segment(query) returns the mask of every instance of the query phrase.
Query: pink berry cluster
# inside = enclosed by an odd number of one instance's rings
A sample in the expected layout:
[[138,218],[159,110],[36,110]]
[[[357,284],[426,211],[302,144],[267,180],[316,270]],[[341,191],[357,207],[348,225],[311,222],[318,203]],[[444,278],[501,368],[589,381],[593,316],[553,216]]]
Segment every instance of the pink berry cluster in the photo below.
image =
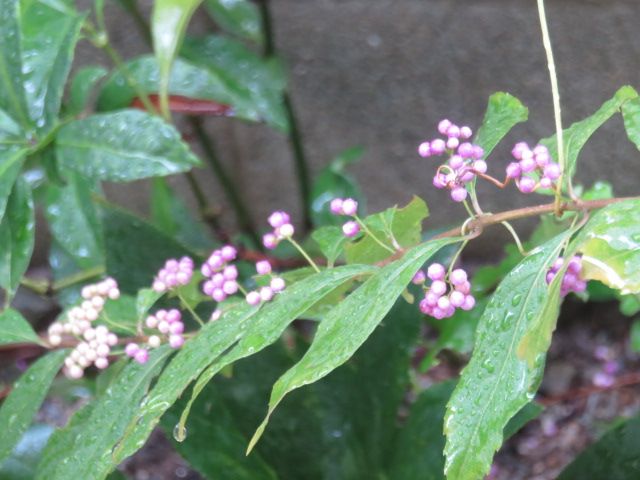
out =
[[[351,198],[334,198],[330,203],[330,211],[335,215],[341,215],[353,217],[357,216],[358,202]],[[360,224],[355,220],[349,220],[343,224],[342,229],[344,235],[349,238],[355,237],[360,231]]]
[[523,193],[527,194],[533,192],[539,188],[548,189],[555,188],[555,181],[560,177],[561,173],[560,166],[552,161],[547,147],[540,145],[536,145],[532,150],[526,142],[519,142],[513,147],[511,154],[518,162],[511,162],[506,168],[506,178],[515,180],[517,188]]
[[48,332],[48,341],[53,346],[60,345],[65,335],[80,341],[65,360],[64,373],[71,378],[81,378],[86,368],[93,364],[98,368],[103,369],[109,365],[108,358],[112,347],[118,343],[118,337],[102,324],[93,328],[92,323],[98,319],[108,299],[117,299],[120,295],[117,283],[113,278],[108,278],[100,282],[83,287],[81,294],[83,299],[80,305],[71,308],[66,315],[66,321],[57,321],[50,325]]
[[263,237],[263,244],[266,249],[275,249],[281,240],[292,237],[295,232],[295,230],[290,220],[290,216],[287,212],[281,211],[274,211],[268,218],[268,222],[273,229],[273,231],[265,234]]
[[425,296],[420,302],[419,306],[422,313],[438,319],[448,318],[454,315],[457,308],[465,310],[471,310],[475,305],[475,298],[470,294],[471,286],[465,269],[455,269],[450,273],[447,285],[447,272],[443,265],[436,263],[432,263],[428,268],[426,274],[421,270],[413,277],[413,282],[417,284],[421,284],[425,282],[427,276],[431,281],[431,285],[425,289]]
[[479,146],[467,141],[474,134],[469,126],[459,126],[444,118],[438,125],[438,132],[447,138],[437,138],[430,141],[423,142],[418,148],[419,155],[424,158],[445,154],[449,156],[448,162],[440,166],[433,180],[433,185],[439,189],[449,189],[451,197],[455,202],[463,202],[467,197],[467,190],[465,185],[473,180],[477,173],[484,174],[487,170],[487,165],[484,159],[484,150]]
[[[582,260],[580,256],[576,255],[570,259],[560,287],[561,295],[565,296],[571,292],[580,293],[585,291],[588,283],[579,277],[582,269]],[[563,267],[565,260],[560,256],[554,263],[547,273],[546,278],[547,285],[551,283],[559,270]]]
[[148,359],[150,349],[159,347],[164,341],[168,342],[171,347],[175,349],[180,348],[184,343],[184,325],[180,311],[176,309],[167,310],[161,309],[154,314],[147,317],[145,323],[147,328],[158,331],[148,336],[146,348],[135,343],[128,343],[125,348],[125,354],[140,364],[146,363]]
[[189,283],[192,277],[194,264],[192,259],[185,256],[179,260],[175,259],[171,259],[167,260],[163,268],[160,269],[157,275],[154,279],[152,289],[159,293],[163,293],[176,287],[185,285]]
[[246,300],[249,305],[256,306],[263,302],[268,302],[278,293],[282,292],[285,288],[286,284],[283,278],[272,275],[272,266],[268,260],[261,260],[256,263],[256,271],[258,275],[270,275],[270,282],[268,286],[263,286],[256,290],[248,292],[246,296]]
[[217,302],[222,302],[230,295],[234,294],[238,291],[239,287],[237,280],[238,276],[238,272],[236,266],[229,263],[237,258],[237,251],[232,245],[226,245],[220,249],[214,250],[209,257],[201,267],[201,272],[206,279],[202,288],[204,293]]

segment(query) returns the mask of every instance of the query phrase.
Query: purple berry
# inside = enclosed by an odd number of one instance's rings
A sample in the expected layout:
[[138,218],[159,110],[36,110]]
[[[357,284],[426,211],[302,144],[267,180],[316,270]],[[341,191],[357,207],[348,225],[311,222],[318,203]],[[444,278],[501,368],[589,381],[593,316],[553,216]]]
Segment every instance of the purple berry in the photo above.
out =
[[554,163],[550,163],[544,167],[544,176],[550,179],[551,180],[557,180],[560,176],[561,175],[561,171],[559,165]]
[[423,270],[419,270],[413,277],[412,279],[412,283],[416,285],[419,285],[424,283],[426,279],[426,275],[424,271]]
[[360,225],[355,221],[349,221],[344,224],[343,223],[342,230],[343,232],[346,237],[351,238],[357,235],[360,231]]
[[257,262],[256,263],[256,272],[260,275],[266,275],[271,273],[272,269],[270,262],[267,260],[262,260]]
[[529,177],[524,177],[519,180],[519,181],[517,185],[520,191],[523,193],[527,194],[532,192],[535,190],[536,184],[535,180]]
[[451,272],[450,276],[450,280],[453,285],[461,285],[467,282],[467,275],[464,269],[456,269]]
[[482,173],[486,173],[487,169],[487,165],[485,161],[483,160],[476,160],[473,164],[473,169],[478,172]]
[[446,135],[448,130],[452,124],[452,122],[447,119],[444,119],[439,122],[438,126],[438,130],[442,135]]
[[358,206],[358,202],[352,198],[348,198],[343,200],[342,206],[343,214],[348,216],[352,216],[356,215]]
[[134,357],[133,357],[136,362],[141,364],[145,364],[148,360],[149,355],[147,350],[143,349],[139,349],[134,355]]
[[462,126],[460,129],[460,135],[463,139],[467,139],[471,138],[472,134],[473,134],[472,129],[468,126]]
[[424,142],[419,145],[418,149],[418,153],[421,157],[426,158],[430,156],[431,156],[431,149],[430,142]]
[[438,281],[433,281],[430,287],[431,292],[439,297],[443,295],[444,295],[447,289],[445,282],[440,280],[436,280]]
[[343,199],[341,198],[334,198],[330,203],[330,212],[336,215],[342,215],[344,214],[343,209]]
[[272,250],[276,248],[278,244],[278,240],[276,236],[272,233],[268,233],[263,236],[263,244],[265,248]]
[[520,177],[522,172],[521,169],[520,164],[516,162],[512,162],[507,166],[506,170],[506,174],[507,178],[516,179]]
[[446,146],[444,140],[440,139],[436,139],[431,142],[431,150],[432,154],[439,155],[445,152]]
[[452,199],[457,202],[461,202],[465,200],[467,197],[468,192],[467,191],[465,187],[455,187],[455,188],[451,190],[451,194],[450,194]]
[[261,300],[260,294],[256,291],[250,291],[246,296],[246,300],[249,305],[254,306],[260,304]]
[[428,267],[427,272],[427,276],[433,281],[444,280],[446,273],[446,271],[443,265],[439,263],[433,263]]

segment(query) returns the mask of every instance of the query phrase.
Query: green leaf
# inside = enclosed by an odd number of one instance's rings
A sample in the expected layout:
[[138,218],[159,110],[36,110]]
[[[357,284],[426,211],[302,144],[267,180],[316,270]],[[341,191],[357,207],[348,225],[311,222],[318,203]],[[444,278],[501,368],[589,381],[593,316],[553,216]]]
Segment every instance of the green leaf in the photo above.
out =
[[163,293],[156,292],[156,291],[150,288],[145,288],[138,291],[136,302],[136,313],[139,320],[143,319],[152,307],[163,295]]
[[633,199],[612,204],[595,213],[583,230],[581,245],[579,249],[582,254],[583,262],[582,278],[590,280],[598,280],[612,288],[619,290],[623,294],[640,293],[640,200]]
[[46,395],[50,385],[61,366],[68,351],[64,350],[58,350],[42,357],[31,366],[15,384],[11,392],[0,407],[0,430],[3,434],[0,438],[0,463],[9,456],[13,449],[20,439],[22,435],[26,432]]
[[40,339],[29,323],[18,311],[12,309],[8,309],[0,313],[0,345],[16,343],[33,343],[40,344]]
[[108,327],[117,334],[124,334],[135,335],[137,325],[139,318],[137,312],[137,298],[127,295],[122,295],[116,300],[111,300],[105,303],[103,317]]
[[[503,430],[509,420],[529,402],[534,394],[542,374],[548,338],[546,327],[556,319],[559,301],[559,291],[550,291],[545,279],[548,268],[559,255],[562,245],[573,231],[569,230],[534,250],[507,275],[491,298],[480,320],[476,333],[474,352],[470,361],[463,371],[459,382],[448,404],[445,425],[447,440],[445,451],[447,478],[459,480],[482,478],[489,471],[494,453],[503,441]],[[543,338],[536,342],[530,339],[536,335]]]
[[115,466],[112,462],[112,450],[134,416],[152,381],[162,368],[172,351],[167,345],[151,351],[148,362],[143,365],[131,361],[104,394],[98,398],[82,422],[73,425],[73,436],[67,436],[67,441],[71,440],[64,456],[65,461],[55,460],[50,457],[39,469],[39,478],[47,478],[47,480],[67,480],[71,478],[80,478],[88,480],[103,479]]
[[88,103],[93,89],[98,82],[109,73],[104,67],[98,66],[89,66],[83,67],[75,74],[71,83],[69,95],[68,113],[72,115],[77,115],[81,113],[90,106]]
[[596,181],[592,186],[581,195],[582,200],[588,200],[609,199],[614,197],[613,188],[611,184],[605,181]]
[[[247,93],[238,91],[234,86],[234,82],[225,76],[223,72],[219,73],[179,58],[174,61],[170,74],[168,90],[171,95],[176,95],[198,100],[209,100],[233,107],[232,115],[245,120],[258,121],[260,116]],[[148,94],[155,94],[159,91],[160,73],[158,65],[154,57],[148,56],[142,56],[125,64],[123,68],[114,72],[102,88],[97,104],[99,110],[114,110],[129,107],[138,95],[137,91],[127,83],[127,77],[134,79],[138,88]],[[122,72],[126,69],[126,75]]]
[[262,30],[262,20],[258,6],[247,0],[206,0],[205,5],[206,9],[219,26],[230,33],[242,38],[256,42],[261,43],[263,39]]
[[389,478],[400,479],[419,478],[425,480],[444,480],[444,458],[442,453],[445,444],[445,440],[442,429],[446,408],[446,404],[456,383],[452,381],[437,384],[422,392],[411,408],[410,416],[398,435],[389,469]]
[[323,254],[327,259],[331,266],[341,254],[348,239],[339,227],[333,226],[325,226],[313,231],[311,235],[313,239],[318,245]]
[[283,375],[274,385],[269,403],[269,410],[263,423],[259,426],[250,443],[248,451],[254,446],[266,427],[270,416],[286,394],[299,387],[317,381],[348,360],[367,338],[392,307],[420,266],[442,247],[461,239],[454,238],[430,241],[407,251],[402,258],[387,265],[370,278],[330,312],[320,324],[312,344],[301,361]]
[[3,219],[9,197],[20,172],[26,156],[27,150],[16,145],[2,145],[2,137],[0,137],[0,221]]
[[[132,426],[129,435],[123,439],[116,454],[116,461],[120,461],[135,452],[147,438],[163,413],[171,406],[190,383],[201,375],[195,388],[200,389],[222,368],[236,360],[251,355],[276,341],[287,326],[325,294],[353,276],[370,272],[371,267],[354,266],[338,268],[311,276],[289,287],[271,302],[260,309],[251,308],[246,304],[230,307],[219,320],[205,325],[197,336],[187,342],[168,366],[149,395]],[[216,362],[217,357],[232,347],[234,348]]]
[[64,248],[72,257],[79,267],[86,269],[100,265],[104,265],[104,248],[102,236],[102,228],[96,206],[91,195],[99,188],[94,183],[73,172],[69,172],[66,176],[67,185],[61,186],[51,183],[47,185],[45,197],[45,214],[52,234],[60,246]]
[[283,96],[286,84],[282,66],[278,60],[273,58],[264,59],[240,43],[223,36],[209,36],[197,39],[188,38],[180,54],[196,65],[204,67],[221,78],[227,79],[227,83],[234,91],[237,99],[244,99],[243,104],[247,114],[253,109],[255,120],[260,120],[283,132],[289,132],[288,118],[284,107]]
[[632,324],[630,335],[630,346],[632,351],[636,353],[640,353],[640,320],[636,319]]
[[169,80],[172,64],[178,52],[189,22],[194,12],[203,0],[155,0],[151,21],[151,31],[154,50],[160,71],[159,92],[161,98],[167,100]]
[[23,83],[22,62],[22,50],[20,28],[20,2],[13,0],[0,0],[0,108],[4,109],[24,127],[28,127],[30,123],[27,112]]
[[614,427],[595,443],[585,450],[558,476],[558,480],[628,480],[640,477],[640,464],[638,460],[640,456],[640,417],[637,416]]
[[[579,153],[593,133],[605,123],[610,118],[622,108],[624,104],[633,99],[638,97],[637,92],[632,88],[628,86],[624,86],[617,91],[613,98],[604,103],[594,114],[581,121],[575,123],[563,131],[564,146],[565,152],[565,166],[566,180],[572,178],[575,173]],[[547,147],[552,157],[557,161],[558,157],[556,136],[554,135],[539,142]]]
[[78,40],[83,19],[67,1],[49,2],[41,0],[21,0],[22,65],[24,88],[30,117],[39,130],[50,130],[57,121],[65,84],[71,65],[76,44]]
[[6,214],[0,223],[0,286],[6,290],[11,297],[14,293],[20,281],[30,262],[34,244],[34,234],[35,228],[34,209],[31,190],[24,179],[20,178],[15,183],[7,205]]
[[628,137],[640,150],[640,98],[636,97],[628,101],[622,105],[622,114],[625,128]]
[[105,206],[102,210],[107,273],[116,279],[123,293],[135,294],[141,288],[150,286],[155,275],[168,258],[180,257],[185,255],[194,257],[193,253],[172,238],[167,236],[140,218],[119,209]]
[[184,203],[171,189],[165,180],[161,178],[155,178],[152,183],[151,204],[151,212],[152,222],[156,227],[167,235],[175,238],[180,242],[196,250],[210,250],[212,246],[212,241],[207,234],[204,228],[204,225],[195,219],[190,211]]
[[[364,222],[378,239],[387,245],[392,246],[392,236],[402,248],[407,248],[417,244],[421,238],[423,220],[428,216],[428,209],[425,202],[415,195],[409,204],[402,208],[393,207],[383,212],[371,215],[365,218]],[[390,256],[390,252],[381,246],[366,233],[359,241],[347,244],[345,248],[347,263],[376,263]]]
[[18,442],[10,456],[1,464],[0,471],[0,480],[32,480],[35,476],[37,464],[44,449],[54,429],[52,426],[44,424],[36,424],[29,428]]
[[516,97],[504,92],[497,92],[490,97],[482,124],[478,131],[474,142],[484,148],[485,158],[488,157],[500,140],[517,124],[528,120],[528,110]]
[[56,154],[60,165],[89,178],[119,182],[125,182],[155,176],[164,176],[186,171],[200,163],[182,140],[179,132],[156,116],[137,110],[125,110],[119,112],[95,115],[68,123],[58,133]]
[[342,152],[319,173],[313,183],[311,191],[312,220],[316,226],[327,225],[339,225],[345,221],[343,217],[332,214],[329,209],[331,200],[335,198],[352,198],[358,201],[360,209],[363,212],[364,199],[356,180],[346,172],[346,168],[360,159],[364,153],[364,147],[353,147]]

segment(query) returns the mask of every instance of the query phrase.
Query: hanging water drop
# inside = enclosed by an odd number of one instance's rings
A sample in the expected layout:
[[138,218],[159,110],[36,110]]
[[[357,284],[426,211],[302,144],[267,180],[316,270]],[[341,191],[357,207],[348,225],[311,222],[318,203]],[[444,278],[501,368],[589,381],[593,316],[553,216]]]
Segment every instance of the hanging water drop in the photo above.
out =
[[187,429],[179,423],[177,424],[176,424],[173,430],[173,435],[174,439],[178,442],[182,442],[186,439],[187,435]]

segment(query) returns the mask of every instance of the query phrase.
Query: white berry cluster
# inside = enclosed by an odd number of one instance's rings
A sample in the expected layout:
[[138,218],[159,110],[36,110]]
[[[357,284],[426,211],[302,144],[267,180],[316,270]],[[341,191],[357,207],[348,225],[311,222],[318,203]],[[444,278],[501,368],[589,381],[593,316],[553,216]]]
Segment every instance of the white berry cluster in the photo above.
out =
[[113,278],[107,278],[101,282],[83,287],[81,294],[83,300],[81,304],[70,309],[66,316],[66,320],[54,322],[48,329],[48,340],[50,345],[57,346],[61,344],[64,336],[72,337],[80,341],[65,361],[65,374],[71,378],[79,378],[83,375],[84,369],[93,364],[98,368],[102,369],[107,367],[110,348],[118,343],[118,337],[102,325],[93,327],[92,323],[98,319],[108,299],[117,299],[120,295],[117,283]]

